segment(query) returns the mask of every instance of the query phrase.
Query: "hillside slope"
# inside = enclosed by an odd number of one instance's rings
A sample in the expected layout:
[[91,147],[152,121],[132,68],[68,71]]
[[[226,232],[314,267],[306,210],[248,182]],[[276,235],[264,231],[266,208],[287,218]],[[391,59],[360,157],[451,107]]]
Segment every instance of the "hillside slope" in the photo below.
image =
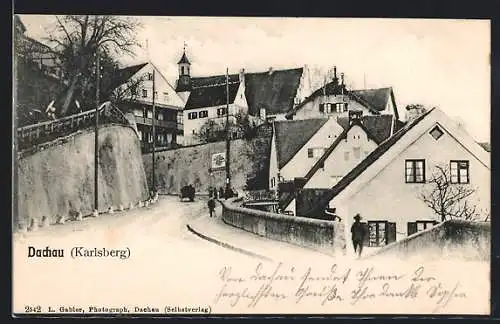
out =
[[[57,215],[69,216],[76,212],[81,211],[83,215],[91,214],[94,208],[94,133],[92,129],[70,135],[64,142],[51,145],[36,153],[19,159],[17,166],[17,213],[14,213],[14,229],[20,224],[28,224],[32,218],[39,220],[44,216],[48,217],[51,224],[57,221]],[[136,203],[141,200],[147,199],[149,195],[146,177],[141,157],[139,140],[132,128],[118,125],[102,126],[99,132],[99,210],[103,211],[112,206],[116,208],[121,204],[127,207],[130,202]]]

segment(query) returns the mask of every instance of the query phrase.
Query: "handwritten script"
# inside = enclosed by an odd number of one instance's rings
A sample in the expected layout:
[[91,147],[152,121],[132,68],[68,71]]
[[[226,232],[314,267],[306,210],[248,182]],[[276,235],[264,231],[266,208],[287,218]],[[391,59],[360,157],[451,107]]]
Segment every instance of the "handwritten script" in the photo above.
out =
[[287,266],[282,263],[276,264],[268,264],[258,263],[254,269],[245,269],[245,271],[236,271],[233,266],[223,266],[218,273],[218,278],[221,285],[215,296],[214,304],[226,304],[232,307],[240,306],[254,308],[261,304],[274,304],[282,302],[297,304],[311,303],[322,306],[341,305],[347,304],[352,306],[370,303],[392,303],[397,300],[416,301],[426,300],[432,307],[432,312],[442,312],[453,300],[468,298],[459,281],[445,282],[427,272],[424,266],[418,266],[407,272],[392,272],[382,271],[374,266],[363,267],[355,269],[334,264],[324,267],[303,267]]

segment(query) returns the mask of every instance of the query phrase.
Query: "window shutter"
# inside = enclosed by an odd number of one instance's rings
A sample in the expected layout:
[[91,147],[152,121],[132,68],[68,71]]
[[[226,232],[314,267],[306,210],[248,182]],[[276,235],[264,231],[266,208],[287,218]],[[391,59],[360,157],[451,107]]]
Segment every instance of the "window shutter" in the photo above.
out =
[[320,112],[324,112],[324,110],[325,104],[321,103],[323,104],[319,104],[319,110]]
[[409,236],[417,232],[417,226],[416,222],[408,222],[407,224],[407,228],[408,236]]
[[364,245],[365,247],[370,245],[369,236],[370,238],[369,231],[368,223],[364,222],[362,222],[363,226],[365,230],[365,235],[363,243],[363,247]]
[[396,223],[394,222],[389,222],[387,223],[386,236],[387,236],[386,239],[387,244],[389,244],[396,241]]
[[348,111],[348,103],[344,103],[344,107],[343,111],[346,112]]

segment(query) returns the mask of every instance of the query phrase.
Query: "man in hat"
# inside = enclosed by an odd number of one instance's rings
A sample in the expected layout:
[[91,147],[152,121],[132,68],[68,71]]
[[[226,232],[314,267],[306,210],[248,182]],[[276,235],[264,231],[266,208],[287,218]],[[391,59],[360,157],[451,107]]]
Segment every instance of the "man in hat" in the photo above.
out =
[[357,253],[358,257],[360,257],[363,248],[363,244],[365,237],[366,233],[365,228],[361,222],[360,221],[361,217],[359,213],[354,216],[354,218],[355,222],[353,223],[351,228],[352,240],[355,253]]

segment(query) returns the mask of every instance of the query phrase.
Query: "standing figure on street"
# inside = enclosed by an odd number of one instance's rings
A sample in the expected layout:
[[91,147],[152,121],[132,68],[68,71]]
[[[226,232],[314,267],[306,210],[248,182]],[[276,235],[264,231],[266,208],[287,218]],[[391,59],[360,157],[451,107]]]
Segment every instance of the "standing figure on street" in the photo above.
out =
[[360,221],[361,217],[359,213],[354,216],[354,218],[355,222],[353,224],[351,228],[352,239],[354,250],[358,257],[360,257],[362,252],[363,247],[363,243],[365,238],[366,233],[365,229],[363,225]]
[[215,200],[212,198],[211,197],[208,201],[208,205],[210,216],[211,218],[213,214],[215,217]]

